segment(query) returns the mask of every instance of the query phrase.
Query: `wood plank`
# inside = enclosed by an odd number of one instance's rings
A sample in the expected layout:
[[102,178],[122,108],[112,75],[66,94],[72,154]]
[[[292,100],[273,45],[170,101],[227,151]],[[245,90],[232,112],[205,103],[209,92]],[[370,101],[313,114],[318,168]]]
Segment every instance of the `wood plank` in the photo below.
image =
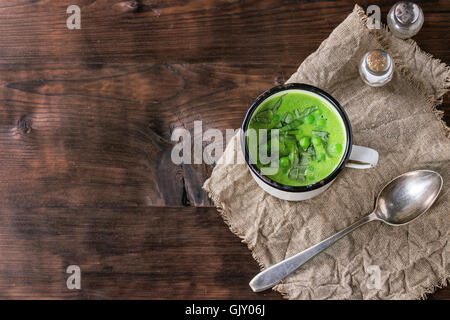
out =
[[[246,246],[236,239],[213,208],[122,208],[118,209],[65,207],[54,208],[2,208],[0,218],[0,299],[25,298],[44,299],[48,298],[131,299],[229,299],[233,298],[252,299],[282,299],[279,295],[271,291],[261,294],[252,293],[247,281],[259,270]],[[66,268],[70,265],[78,265],[81,269],[81,290],[68,290],[66,286]]]
[[[352,10],[355,2],[350,0],[338,1],[240,1],[230,2],[226,0],[208,1],[204,0],[155,2],[151,0],[133,1],[104,0],[92,1],[78,1],[82,15],[81,30],[68,30],[66,26],[66,2],[47,0],[37,2],[23,0],[19,1],[7,0],[0,5],[0,62],[16,63],[30,62],[41,63],[46,61],[96,63],[127,62],[198,63],[213,62],[270,63],[281,61],[288,64],[297,64],[317,48],[329,34]],[[423,3],[426,16],[424,28],[416,38],[424,49],[442,59],[449,58],[448,46],[442,42],[443,36],[448,33],[450,22],[446,15],[450,8],[449,1],[437,0]],[[382,8],[383,20],[393,1],[376,1]],[[374,3],[369,0],[361,0],[360,5],[367,6]]]
[[[171,134],[175,127],[184,127],[192,133],[194,120],[203,120],[204,131],[210,128],[231,129],[239,127],[247,107],[260,92],[288,73],[294,66],[278,65],[203,64],[187,65],[135,64],[105,64],[98,68],[92,65],[62,64],[18,65],[0,64],[0,148],[0,160],[3,165],[0,169],[0,198],[5,204],[43,206],[82,205],[101,206],[186,205],[182,195],[187,194],[189,204],[199,206],[211,205],[201,186],[212,170],[206,165],[180,167],[173,164],[170,157],[172,149]],[[273,68],[271,76],[266,73],[266,67]]]

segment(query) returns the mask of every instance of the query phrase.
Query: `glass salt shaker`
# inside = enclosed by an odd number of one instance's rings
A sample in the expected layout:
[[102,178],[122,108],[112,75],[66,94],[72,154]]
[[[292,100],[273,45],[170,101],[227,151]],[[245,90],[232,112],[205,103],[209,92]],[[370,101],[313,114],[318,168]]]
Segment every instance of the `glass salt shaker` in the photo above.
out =
[[418,33],[422,26],[424,21],[424,17],[422,9],[416,3],[403,1],[395,4],[390,10],[387,16],[387,23],[392,34],[397,37],[402,39],[406,39],[412,37]]
[[392,59],[388,53],[380,49],[376,49],[368,52],[365,54],[360,63],[359,70],[362,80],[367,84],[371,86],[376,87],[382,86],[389,82],[392,78],[394,69],[394,64]]

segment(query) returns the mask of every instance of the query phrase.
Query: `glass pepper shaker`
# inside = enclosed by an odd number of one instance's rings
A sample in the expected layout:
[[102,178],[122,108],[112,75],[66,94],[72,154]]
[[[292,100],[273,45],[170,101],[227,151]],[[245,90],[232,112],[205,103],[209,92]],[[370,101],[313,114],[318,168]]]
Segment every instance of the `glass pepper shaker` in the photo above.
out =
[[359,70],[362,80],[367,84],[371,86],[376,87],[382,86],[389,82],[393,78],[394,64],[392,59],[388,53],[380,49],[376,49],[368,52],[365,54],[360,63]]
[[416,3],[403,1],[395,4],[390,10],[387,16],[387,23],[392,34],[397,37],[402,39],[406,39],[412,37],[418,33],[422,26],[424,21],[424,17],[422,9]]

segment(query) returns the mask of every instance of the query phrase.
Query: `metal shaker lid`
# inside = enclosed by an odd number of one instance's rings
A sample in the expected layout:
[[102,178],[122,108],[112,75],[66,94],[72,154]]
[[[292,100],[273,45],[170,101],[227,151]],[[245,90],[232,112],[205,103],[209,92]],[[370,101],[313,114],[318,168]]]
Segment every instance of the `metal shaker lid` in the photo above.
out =
[[395,3],[394,11],[394,15],[397,21],[403,25],[407,25],[415,23],[419,17],[421,8],[416,4],[412,2],[409,2],[403,1],[396,4]]

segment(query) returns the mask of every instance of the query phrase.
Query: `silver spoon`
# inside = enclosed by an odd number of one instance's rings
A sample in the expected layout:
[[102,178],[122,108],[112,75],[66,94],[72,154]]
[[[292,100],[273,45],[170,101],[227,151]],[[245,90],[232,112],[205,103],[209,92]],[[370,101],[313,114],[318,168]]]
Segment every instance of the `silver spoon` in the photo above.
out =
[[264,270],[254,277],[250,282],[250,286],[254,292],[258,292],[263,291],[272,287],[287,276],[316,255],[333,244],[344,236],[362,225],[374,220],[382,221],[390,225],[395,226],[403,225],[412,221],[428,210],[436,199],[442,187],[443,181],[442,177],[436,172],[429,170],[417,170],[400,175],[387,184],[379,194],[376,203],[375,209],[372,213],[334,235],[311,247]]

